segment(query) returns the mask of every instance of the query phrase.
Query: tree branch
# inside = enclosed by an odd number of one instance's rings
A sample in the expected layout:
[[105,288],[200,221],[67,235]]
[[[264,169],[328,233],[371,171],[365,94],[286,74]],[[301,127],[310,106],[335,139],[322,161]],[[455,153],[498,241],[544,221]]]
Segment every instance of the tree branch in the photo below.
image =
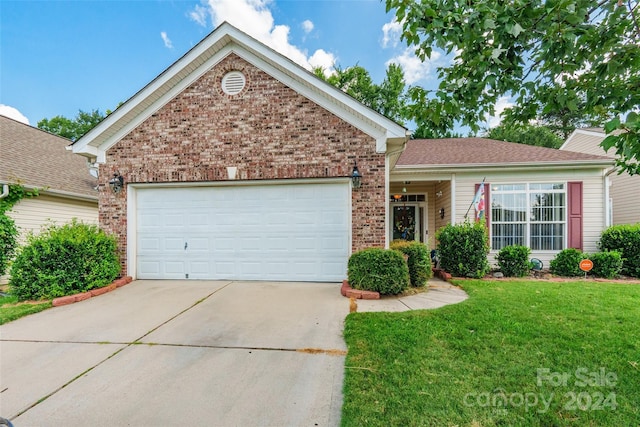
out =
[[636,17],[635,13],[635,9],[632,5],[632,1],[628,0],[629,12],[630,15],[634,25],[638,37],[640,37],[640,26]]

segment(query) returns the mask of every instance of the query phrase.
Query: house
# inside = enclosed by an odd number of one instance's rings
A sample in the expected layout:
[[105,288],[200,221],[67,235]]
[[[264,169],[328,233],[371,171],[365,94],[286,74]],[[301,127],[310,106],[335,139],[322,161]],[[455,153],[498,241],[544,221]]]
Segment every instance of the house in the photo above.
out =
[[[486,194],[513,214],[527,208],[515,203],[537,194],[550,195],[552,204],[543,214],[562,216],[534,227],[545,254],[575,243],[590,249],[604,224],[602,174],[613,161],[600,156],[515,147],[507,142],[502,158],[491,152],[475,159],[477,148],[456,140],[442,141],[443,157],[434,163],[438,142],[409,140],[408,130],[362,104],[231,25],[224,23],[73,145],[73,151],[99,165],[100,226],[118,238],[123,272],[137,279],[223,279],[311,281],[341,281],[345,277],[348,257],[353,251],[374,246],[385,246],[400,233],[407,238],[432,240],[436,228],[448,221],[461,221],[483,176],[497,190]],[[496,245],[519,241],[512,230],[529,226],[530,218],[509,224],[506,214],[502,221],[493,220]],[[598,203],[582,210],[582,194]],[[569,201],[574,209],[567,220]]]
[[66,149],[71,141],[0,115],[0,193],[4,194],[10,190],[8,184],[18,183],[29,189],[40,188],[39,196],[20,200],[7,214],[13,218],[19,231],[19,242],[24,243],[27,233],[32,232],[37,233],[43,225],[51,223],[64,224],[75,218],[86,223],[98,223],[98,193],[95,189],[98,180],[90,175],[86,159],[73,153]]
[[[497,252],[506,245],[519,244],[532,248],[532,256],[540,259],[546,267],[558,251],[572,246],[590,253],[597,251],[597,243],[606,224],[605,175],[614,162],[607,157],[481,138],[451,138],[409,141],[390,174],[390,191],[398,201],[393,203],[389,214],[393,224],[400,224],[401,229],[406,216],[417,215],[416,234],[423,234],[422,239],[434,245],[434,232],[448,223],[459,223],[465,220],[475,221],[475,209],[472,202],[480,184],[484,182],[485,217],[488,228],[491,252],[488,260],[494,263]],[[399,237],[395,230],[392,238]]]
[[[640,186],[640,175],[632,176],[627,173],[619,174],[613,170],[607,176],[609,184],[609,210],[608,212],[610,220],[607,224],[631,224],[640,223],[640,205],[637,196],[633,196]],[[575,130],[560,148],[562,150],[566,150],[591,154],[602,155],[614,158],[615,153],[606,153],[600,144],[607,136],[602,128],[585,128]]]
[[39,231],[42,225],[53,222],[59,224],[68,223],[73,217],[88,223],[98,223],[98,193],[95,189],[98,180],[90,175],[86,159],[65,149],[72,141],[0,115],[0,185],[18,183],[29,189],[40,188],[39,197],[22,199],[8,213],[14,220],[20,231],[22,242],[26,233]]

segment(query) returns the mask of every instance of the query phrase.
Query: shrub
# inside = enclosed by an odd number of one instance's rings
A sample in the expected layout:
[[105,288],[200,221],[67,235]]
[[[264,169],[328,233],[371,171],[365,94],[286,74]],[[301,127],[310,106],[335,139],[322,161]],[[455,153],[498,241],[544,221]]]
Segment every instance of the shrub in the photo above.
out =
[[383,295],[398,294],[406,290],[409,284],[409,274],[408,267],[401,253],[395,250],[387,250],[379,248],[370,248],[356,252],[349,257],[348,266],[348,280],[351,287],[355,289],[363,290],[376,291]]
[[621,274],[633,277],[640,278],[640,223],[633,225],[618,225],[612,226],[603,231],[599,245],[602,251],[619,251],[622,255],[623,265]]
[[504,247],[500,250],[496,257],[501,272],[507,277],[522,277],[527,276],[531,267],[531,263],[529,260],[529,256],[531,252],[529,247],[518,245],[512,245]]
[[616,251],[606,251],[591,254],[587,256],[593,263],[593,268],[590,273],[595,276],[610,279],[615,277],[620,274],[623,264],[622,256],[620,252]]
[[18,232],[13,219],[4,212],[0,211],[0,276],[4,275],[9,265],[10,260],[13,258],[17,244],[17,238]]
[[391,243],[390,248],[399,251],[408,256],[407,262],[409,271],[410,283],[412,287],[422,287],[426,285],[428,279],[432,277],[431,263],[427,246],[423,243],[416,241],[395,240]]
[[32,299],[48,299],[86,291],[104,286],[112,282],[121,270],[116,252],[116,241],[114,237],[108,236],[96,226],[80,223],[74,219],[71,223],[61,226],[48,226],[38,235],[29,235],[27,244],[19,253],[11,267],[10,292],[21,300]]
[[572,277],[584,275],[584,272],[579,267],[580,262],[586,257],[579,249],[572,248],[561,250],[550,263],[550,272],[556,275],[568,277]]
[[438,250],[441,268],[455,276],[462,277],[469,277],[482,278],[485,274],[489,272],[490,268],[487,258],[489,251],[487,231],[484,222],[480,222],[472,224],[466,220],[463,224],[449,224],[439,230],[436,235],[438,242]]

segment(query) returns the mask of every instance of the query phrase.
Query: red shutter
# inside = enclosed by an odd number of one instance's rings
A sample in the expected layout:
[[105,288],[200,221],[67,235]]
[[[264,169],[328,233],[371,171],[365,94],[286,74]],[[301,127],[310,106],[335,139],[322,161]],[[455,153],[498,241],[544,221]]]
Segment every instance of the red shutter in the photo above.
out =
[[568,202],[568,247],[583,250],[583,220],[582,216],[583,208],[583,182],[568,182],[567,194]]

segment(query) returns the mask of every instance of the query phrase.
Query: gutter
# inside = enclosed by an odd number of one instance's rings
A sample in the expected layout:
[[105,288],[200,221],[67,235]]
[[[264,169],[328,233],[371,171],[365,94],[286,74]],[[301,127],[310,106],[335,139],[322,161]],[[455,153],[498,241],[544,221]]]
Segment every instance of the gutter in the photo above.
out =
[[[71,199],[93,202],[98,202],[98,195],[94,196],[86,195],[60,190],[55,190],[29,185],[21,184],[25,189],[34,190],[39,190],[41,194],[55,195],[66,198]],[[9,184],[2,183],[3,191],[0,195],[0,199],[5,198],[9,193]]]
[[582,161],[571,164],[562,161],[558,161],[539,163],[522,162],[516,163],[493,164],[489,163],[463,164],[421,165],[395,165],[393,173],[413,173],[436,172],[452,172],[467,171],[475,169],[487,170],[494,169],[498,170],[515,169],[519,170],[528,169],[538,169],[551,167],[565,169],[569,169],[593,167],[601,166],[602,167],[611,167],[614,162],[614,158],[608,161],[604,159],[602,160],[594,160]]

